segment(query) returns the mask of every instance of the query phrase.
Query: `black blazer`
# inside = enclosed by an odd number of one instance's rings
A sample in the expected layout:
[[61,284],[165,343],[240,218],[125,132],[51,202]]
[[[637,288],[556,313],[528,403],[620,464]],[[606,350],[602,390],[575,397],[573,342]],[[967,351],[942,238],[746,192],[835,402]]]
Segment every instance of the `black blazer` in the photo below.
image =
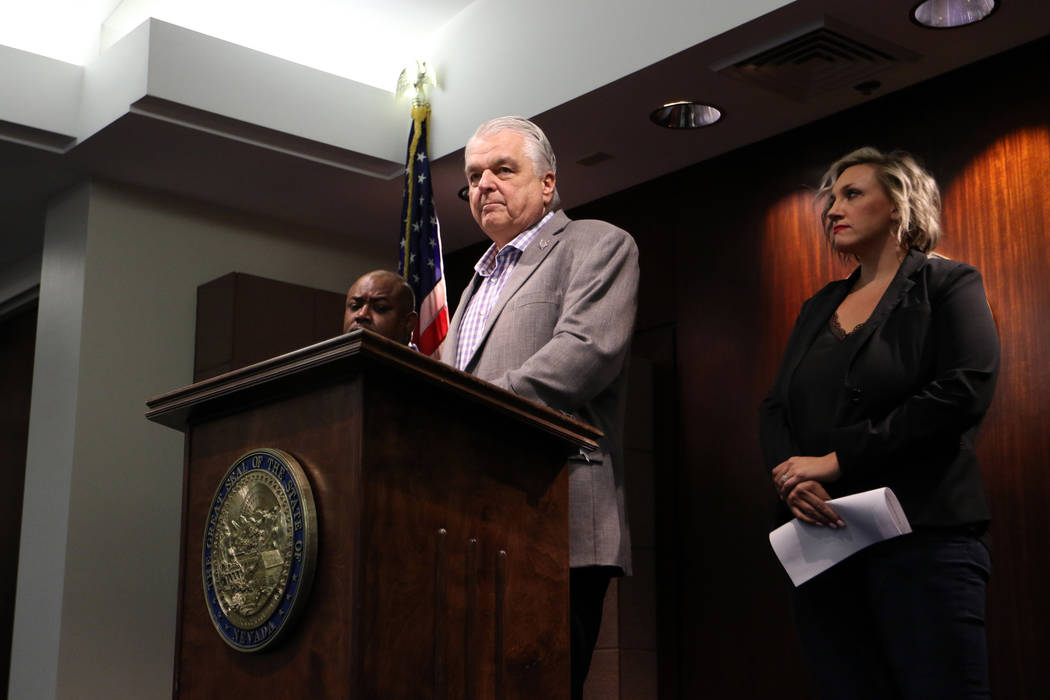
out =
[[[841,479],[825,486],[832,498],[888,485],[895,493],[914,528],[985,524],[990,518],[974,449],[975,433],[993,397],[999,366],[999,339],[978,270],[964,263],[926,255],[914,249],[909,252],[869,320],[860,328],[841,388],[843,395],[831,434],[842,473]],[[799,362],[845,296],[859,273],[857,269],[848,279],[832,282],[803,304],[772,388],[761,407],[760,439],[767,470],[800,453],[793,432],[788,388]]]

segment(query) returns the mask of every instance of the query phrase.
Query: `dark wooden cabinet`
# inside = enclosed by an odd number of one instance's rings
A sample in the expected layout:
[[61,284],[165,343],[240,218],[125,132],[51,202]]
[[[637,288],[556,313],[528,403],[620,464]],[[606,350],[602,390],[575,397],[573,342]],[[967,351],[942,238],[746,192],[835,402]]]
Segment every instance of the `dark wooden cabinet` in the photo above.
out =
[[341,334],[345,300],[344,295],[239,272],[232,272],[197,287],[196,336],[193,381],[200,381]]

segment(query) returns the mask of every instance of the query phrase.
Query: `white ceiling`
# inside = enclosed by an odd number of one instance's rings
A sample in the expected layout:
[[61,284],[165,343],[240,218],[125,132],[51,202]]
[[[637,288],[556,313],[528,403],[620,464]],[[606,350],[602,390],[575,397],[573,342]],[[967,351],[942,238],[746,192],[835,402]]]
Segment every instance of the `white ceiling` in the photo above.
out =
[[[375,13],[384,7],[395,28],[423,23],[438,65],[440,86],[433,96],[433,171],[446,250],[482,239],[456,192],[462,184],[460,148],[475,124],[497,114],[518,113],[535,118],[545,128],[559,156],[559,188],[567,206],[578,205],[815,120],[1049,34],[1050,10],[1045,0],[1010,0],[983,24],[951,31],[929,31],[907,20],[912,1],[798,0],[790,3],[756,0],[661,0],[645,5],[623,1],[537,0],[528,5],[502,0],[389,0],[378,2],[253,0],[259,18],[292,4],[297,11],[288,33],[338,44],[342,35],[328,27],[335,12]],[[39,48],[0,54],[0,266],[39,245],[40,211],[46,198],[82,177],[98,177],[213,203],[369,242],[396,241],[401,182],[394,176],[409,128],[407,108],[365,82],[285,54],[271,60],[168,25],[156,25],[143,45],[152,60],[140,88],[118,111],[96,119],[98,128],[85,126],[83,99],[68,129],[43,126],[42,116],[23,116],[33,101],[5,95],[4,68],[42,55]],[[722,74],[715,70],[822,25],[898,56],[873,76],[881,85],[869,95],[848,84],[796,99]],[[97,31],[97,57],[85,59],[85,85],[109,62],[124,70],[134,62],[114,59],[138,41],[135,34],[113,44],[120,21],[129,24],[151,4],[153,15],[195,2],[77,0],[72,5],[95,8],[111,31],[107,48]],[[667,100],[697,98],[716,104],[726,116],[717,126],[692,132],[671,132],[648,123],[647,113]],[[295,101],[273,93],[272,76],[280,72],[291,87],[313,86],[333,104],[334,119],[320,120],[305,87],[295,110],[279,108]],[[214,48],[217,62],[201,64],[207,80],[180,80],[181,73],[155,70],[161,56],[182,67]],[[259,78],[208,93],[210,75],[236,70],[246,60]],[[0,49],[11,44],[9,2],[0,0]],[[59,87],[72,80],[69,68],[47,73]],[[599,152],[610,156],[594,166],[577,163]],[[211,1],[207,7],[240,6],[241,0]],[[226,39],[261,51],[246,38],[227,35]],[[258,110],[253,112],[253,88],[259,88]]]
[[150,17],[373,86],[392,91],[399,70],[419,56],[418,48],[426,48],[431,36],[472,2],[470,0],[249,0],[0,0],[0,44],[73,64],[85,66]]

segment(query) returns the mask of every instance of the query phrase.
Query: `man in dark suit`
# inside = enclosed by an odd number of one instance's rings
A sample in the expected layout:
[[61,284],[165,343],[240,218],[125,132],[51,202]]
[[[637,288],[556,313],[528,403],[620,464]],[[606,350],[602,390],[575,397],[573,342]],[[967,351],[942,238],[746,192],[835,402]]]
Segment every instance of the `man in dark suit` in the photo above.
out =
[[611,576],[630,573],[630,541],[624,501],[622,440],[627,356],[634,323],[638,277],[637,247],[628,233],[602,221],[572,221],[561,211],[556,186],[556,161],[549,142],[536,124],[519,117],[503,117],[483,124],[465,146],[465,166],[472,215],[493,243],[475,267],[475,274],[459,302],[442,351],[442,360],[510,391],[596,425],[605,433],[596,450],[569,459],[570,601],[573,697],[580,697],[599,628],[604,597]]
[[410,344],[411,336],[416,324],[415,298],[411,287],[396,273],[385,270],[376,270],[359,277],[348,291],[344,315],[343,332],[347,333],[358,328],[365,328],[403,344]]

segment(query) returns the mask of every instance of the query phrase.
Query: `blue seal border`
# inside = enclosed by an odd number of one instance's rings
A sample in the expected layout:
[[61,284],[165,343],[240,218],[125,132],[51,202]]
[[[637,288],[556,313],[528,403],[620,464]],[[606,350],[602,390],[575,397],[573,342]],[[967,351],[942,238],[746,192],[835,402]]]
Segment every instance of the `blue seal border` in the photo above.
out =
[[[240,456],[224,475],[209,506],[203,538],[202,567],[205,600],[213,625],[226,644],[239,651],[253,652],[268,648],[280,639],[305,606],[312,582],[317,553],[317,521],[311,487],[304,471],[296,459],[286,452],[271,448],[256,448]],[[277,479],[290,503],[293,526],[292,559],[281,602],[270,616],[256,627],[249,629],[239,627],[229,620],[223,611],[213,584],[211,562],[218,518],[227,497],[243,476],[258,470],[266,471]]]

